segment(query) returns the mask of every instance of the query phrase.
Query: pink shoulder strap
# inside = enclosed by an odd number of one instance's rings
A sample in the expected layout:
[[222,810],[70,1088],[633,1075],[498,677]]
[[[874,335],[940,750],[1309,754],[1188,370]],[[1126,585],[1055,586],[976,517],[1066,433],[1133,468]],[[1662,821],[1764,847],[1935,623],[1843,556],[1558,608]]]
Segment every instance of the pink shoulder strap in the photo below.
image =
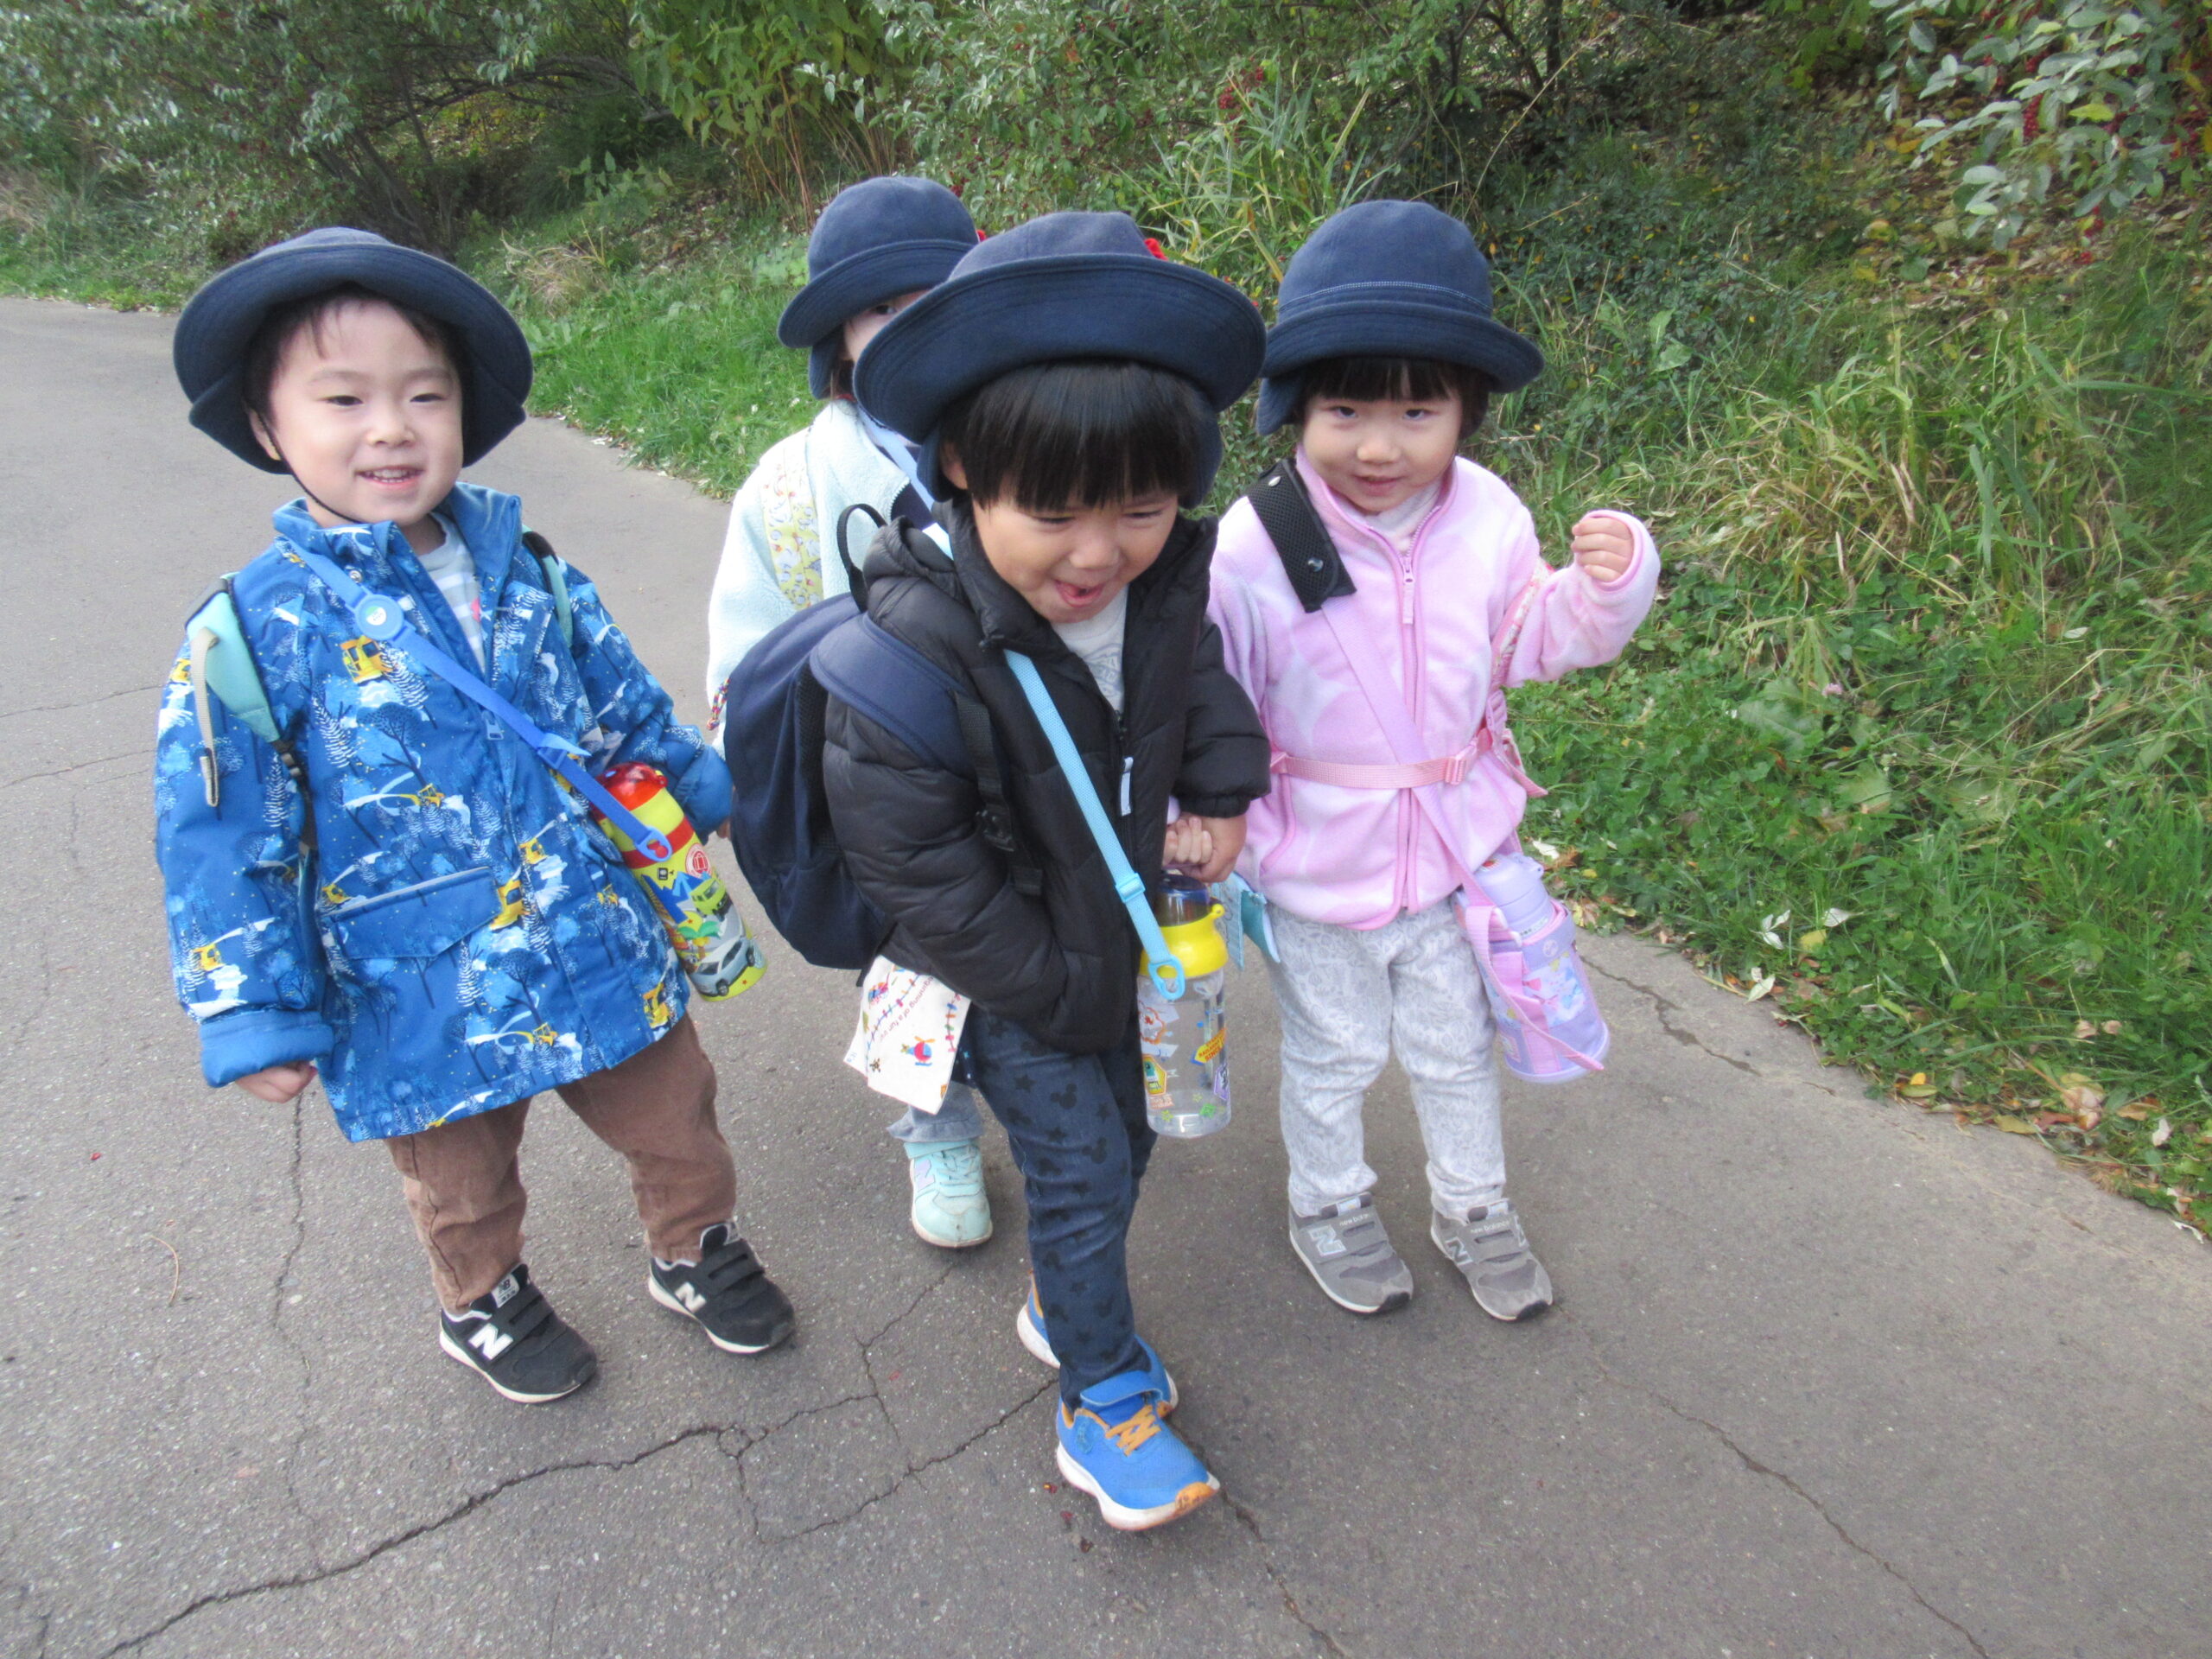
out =
[[1494,684],[1502,690],[1502,683],[1541,590],[1554,573],[1540,564],[1540,568],[1523,586],[1510,608],[1503,626],[1493,644]]

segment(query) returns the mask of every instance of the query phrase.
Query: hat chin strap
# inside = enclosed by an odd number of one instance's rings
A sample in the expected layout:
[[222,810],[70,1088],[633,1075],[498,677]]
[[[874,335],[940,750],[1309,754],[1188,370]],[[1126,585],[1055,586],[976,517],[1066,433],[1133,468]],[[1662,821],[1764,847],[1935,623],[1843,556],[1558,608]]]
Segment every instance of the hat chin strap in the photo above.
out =
[[284,454],[271,432],[266,432],[265,442],[306,498],[341,523],[356,524],[361,521],[333,507],[308,488]]

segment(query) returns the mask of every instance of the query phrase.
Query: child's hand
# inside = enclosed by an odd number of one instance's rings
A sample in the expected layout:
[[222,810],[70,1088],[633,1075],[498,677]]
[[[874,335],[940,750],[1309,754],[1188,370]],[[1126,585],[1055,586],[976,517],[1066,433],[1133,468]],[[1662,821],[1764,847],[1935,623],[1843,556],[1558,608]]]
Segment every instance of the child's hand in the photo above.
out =
[[270,1066],[236,1080],[237,1086],[260,1099],[271,1103],[286,1104],[297,1097],[317,1076],[317,1069],[311,1061]]
[[1585,515],[1572,529],[1572,547],[1576,563],[1595,580],[1604,583],[1617,581],[1626,573],[1634,558],[1635,542],[1630,527],[1608,513],[1594,512]]
[[1211,837],[1203,819],[1185,816],[1170,823],[1166,829],[1162,859],[1163,864],[1170,868],[1194,871],[1209,861],[1212,854]]
[[1209,885],[1224,880],[1234,868],[1246,839],[1245,817],[1239,817],[1207,818],[1187,815],[1169,825],[1164,862],[1186,870]]

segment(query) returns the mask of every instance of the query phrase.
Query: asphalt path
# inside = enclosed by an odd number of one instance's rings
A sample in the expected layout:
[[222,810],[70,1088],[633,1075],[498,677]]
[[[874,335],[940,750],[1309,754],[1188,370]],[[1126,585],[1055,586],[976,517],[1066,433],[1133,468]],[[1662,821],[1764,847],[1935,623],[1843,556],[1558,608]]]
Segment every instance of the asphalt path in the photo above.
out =
[[[1508,1089],[1512,1188],[1564,1299],[1549,1317],[1512,1328],[1484,1319],[1425,1238],[1422,1157],[1402,1079],[1388,1077],[1368,1112],[1382,1208],[1419,1287],[1404,1313],[1361,1322],[1324,1302],[1285,1244],[1270,995],[1256,974],[1233,991],[1237,1121],[1211,1141],[1161,1146],[1134,1230],[1132,1270],[1141,1322],[1185,1391],[1177,1422],[1221,1476],[1226,1497],[1172,1529],[1124,1538],[1055,1484],[1049,1380],[1013,1336],[1024,1279],[1019,1185],[995,1131],[985,1147],[999,1236],[955,1258],[906,1230],[904,1160],[840,1058],[854,1014],[849,986],[773,943],[763,986],[700,1017],[741,1172],[741,1224],[800,1310],[797,1340],[760,1359],[727,1357],[645,1296],[642,1242],[617,1160],[549,1100],[528,1139],[533,1270],[603,1359],[589,1390],[543,1409],[508,1406],[437,1352],[424,1267],[382,1149],[347,1145],[314,1092],[294,1110],[205,1088],[169,984],[148,817],[156,693],[193,600],[263,545],[280,482],[247,471],[186,426],[162,319],[5,300],[0,318],[0,572],[8,588],[0,705],[0,921],[14,989],[0,1015],[0,1656],[772,1655],[1974,1656],[2167,1658],[2212,1650],[2212,1262],[2193,1238],[2058,1168],[2034,1145],[1873,1102],[1793,1033],[1647,944],[1606,938],[1589,950],[1618,1039],[1605,1077],[1557,1091]],[[721,505],[555,424],[532,422],[474,475],[523,494],[531,521],[595,577],[617,616],[693,714]]]

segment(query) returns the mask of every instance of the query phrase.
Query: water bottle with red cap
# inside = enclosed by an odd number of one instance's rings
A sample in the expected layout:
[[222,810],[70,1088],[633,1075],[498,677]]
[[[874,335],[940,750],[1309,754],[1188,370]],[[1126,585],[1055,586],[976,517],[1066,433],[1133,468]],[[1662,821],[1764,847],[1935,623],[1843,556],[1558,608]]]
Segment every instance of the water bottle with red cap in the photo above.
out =
[[766,966],[723,882],[713,869],[705,848],[658,768],[634,761],[613,767],[599,779],[609,793],[647,828],[660,833],[669,844],[666,857],[657,859],[635,845],[619,826],[594,807],[593,817],[620,851],[625,862],[652,902],[696,990],[707,1000],[724,1000],[745,991],[761,978]]

